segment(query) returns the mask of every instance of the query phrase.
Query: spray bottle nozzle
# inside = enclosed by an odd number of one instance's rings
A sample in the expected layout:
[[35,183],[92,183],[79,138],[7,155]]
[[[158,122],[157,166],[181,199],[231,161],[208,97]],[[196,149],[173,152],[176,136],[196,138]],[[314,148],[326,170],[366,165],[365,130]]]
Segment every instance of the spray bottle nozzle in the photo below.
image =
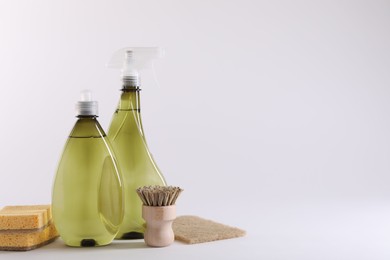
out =
[[164,53],[162,49],[157,47],[126,47],[128,48],[123,48],[115,52],[107,65],[110,68],[121,68],[121,77],[123,81],[125,87],[139,87],[140,83],[139,75],[139,71],[149,68],[153,68],[153,60],[163,57]]
[[127,50],[126,53],[126,59],[131,59],[133,56],[133,50]]

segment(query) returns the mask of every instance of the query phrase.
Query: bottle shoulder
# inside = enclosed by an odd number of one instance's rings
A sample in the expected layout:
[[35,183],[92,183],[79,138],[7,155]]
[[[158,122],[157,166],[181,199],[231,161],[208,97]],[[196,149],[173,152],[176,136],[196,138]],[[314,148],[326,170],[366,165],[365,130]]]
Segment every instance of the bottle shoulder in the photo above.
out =
[[99,138],[107,136],[100,124],[96,118],[97,117],[89,117],[87,118],[79,118],[76,122],[69,136],[69,137],[74,138]]

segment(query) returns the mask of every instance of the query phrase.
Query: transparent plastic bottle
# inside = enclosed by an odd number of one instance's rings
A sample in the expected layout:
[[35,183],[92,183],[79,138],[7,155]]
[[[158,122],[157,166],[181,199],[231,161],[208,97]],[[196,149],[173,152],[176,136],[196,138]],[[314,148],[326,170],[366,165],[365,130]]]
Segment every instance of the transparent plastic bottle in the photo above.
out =
[[[118,159],[119,164],[123,175],[125,195],[125,207],[124,220],[116,237],[118,239],[136,239],[143,238],[143,234],[145,230],[145,222],[142,216],[142,203],[136,192],[137,188],[147,185],[166,185],[165,180],[151,154],[147,145],[142,124],[140,110],[140,93],[138,73],[136,66],[137,62],[137,51],[141,49],[143,53],[150,54],[147,48],[132,48],[131,50],[120,50],[125,58],[125,67],[122,71],[123,89],[118,107],[113,116],[111,124],[108,131],[108,135]],[[142,58],[146,56],[139,56]]]
[[104,131],[97,120],[97,101],[91,101],[90,94],[86,93],[82,99],[77,105],[78,119],[67,140],[58,168],[53,188],[52,201],[53,219],[59,234],[67,245],[76,247],[85,246],[100,246],[109,244],[115,237],[123,220],[124,206],[122,179],[109,141]]

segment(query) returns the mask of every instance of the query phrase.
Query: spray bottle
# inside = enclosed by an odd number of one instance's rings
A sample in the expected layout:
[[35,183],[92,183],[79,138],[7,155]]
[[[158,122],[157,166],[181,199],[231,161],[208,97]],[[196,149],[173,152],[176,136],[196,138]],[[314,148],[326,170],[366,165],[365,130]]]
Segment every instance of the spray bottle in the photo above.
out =
[[154,59],[160,58],[163,54],[161,49],[152,47],[136,48],[124,48],[116,52],[107,66],[114,68],[121,68],[122,90],[121,97],[117,108],[113,116],[111,124],[108,131],[108,136],[113,146],[123,175],[124,183],[125,201],[124,220],[115,239],[141,239],[145,230],[145,223],[142,217],[142,203],[135,190],[141,186],[156,185],[166,185],[165,180],[153,158],[148,148],[145,137],[141,119],[140,108],[140,76],[141,70],[152,67]]

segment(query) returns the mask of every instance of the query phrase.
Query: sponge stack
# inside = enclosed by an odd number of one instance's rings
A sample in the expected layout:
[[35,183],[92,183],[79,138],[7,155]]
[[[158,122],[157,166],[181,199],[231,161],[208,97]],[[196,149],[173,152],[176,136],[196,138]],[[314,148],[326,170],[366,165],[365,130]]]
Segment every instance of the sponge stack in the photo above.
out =
[[15,251],[27,251],[47,244],[55,240],[59,236],[52,221],[51,209],[50,205],[36,205],[32,206],[7,206],[0,210],[0,250]]

